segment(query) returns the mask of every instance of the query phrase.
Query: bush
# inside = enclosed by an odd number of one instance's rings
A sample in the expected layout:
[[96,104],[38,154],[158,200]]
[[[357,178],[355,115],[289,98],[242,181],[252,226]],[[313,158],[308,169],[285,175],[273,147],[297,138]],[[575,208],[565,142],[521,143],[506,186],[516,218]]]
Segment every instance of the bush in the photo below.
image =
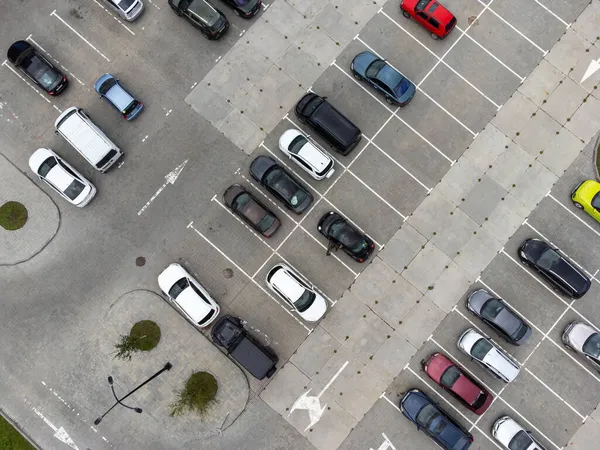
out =
[[190,411],[198,413],[201,418],[205,417],[211,407],[216,401],[216,396],[218,389],[218,385],[216,380],[212,374],[205,372],[194,372],[188,379],[183,389],[177,392],[177,400],[170,405],[171,409],[170,416],[178,416]]
[[28,216],[27,210],[23,204],[15,201],[9,201],[0,206],[0,226],[7,230],[16,230],[22,228],[26,223]]
[[134,324],[130,331],[129,335],[120,335],[120,341],[115,346],[116,350],[115,357],[121,359],[130,361],[133,353],[140,351],[149,351],[156,347],[160,341],[161,335],[160,327],[155,322],[148,320],[143,320]]

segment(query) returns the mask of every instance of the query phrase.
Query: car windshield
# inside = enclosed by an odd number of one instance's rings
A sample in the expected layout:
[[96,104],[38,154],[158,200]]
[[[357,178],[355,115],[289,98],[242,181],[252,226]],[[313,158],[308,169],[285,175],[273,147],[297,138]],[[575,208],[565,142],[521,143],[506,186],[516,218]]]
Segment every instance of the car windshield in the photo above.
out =
[[582,349],[584,353],[588,354],[596,358],[600,358],[600,333],[595,333],[589,337],[585,342]]
[[300,135],[293,139],[288,148],[289,153],[298,154],[304,145],[308,142],[306,138],[304,136]]
[[295,307],[297,308],[299,312],[303,312],[309,308],[313,303],[316,297],[316,294],[307,290],[305,290],[301,297],[294,303]]
[[447,388],[451,388],[461,376],[461,372],[454,366],[450,366],[443,374],[440,380],[441,384]]
[[103,95],[107,95],[105,94],[117,83],[115,79],[114,78],[110,78],[105,81],[102,84],[99,88],[99,93]]
[[593,197],[591,203],[592,207],[596,209],[596,210],[600,210],[600,192]]
[[340,220],[332,224],[330,231],[331,235],[355,254],[360,253],[368,248],[369,244],[356,231],[343,221]]
[[85,188],[85,185],[78,180],[74,179],[70,185],[66,188],[64,192],[66,196],[72,200],[75,200],[81,193]]
[[496,299],[492,298],[485,303],[483,309],[482,307],[481,313],[482,317],[490,321],[494,321],[494,320],[504,309],[504,305]]
[[53,157],[49,157],[41,164],[38,170],[38,174],[43,177],[46,177],[50,170],[57,164],[57,160]]
[[560,255],[552,249],[548,248],[541,255],[536,264],[541,268],[547,271],[551,271],[555,265],[561,261]]
[[533,442],[531,438],[527,432],[521,429],[513,438],[509,443],[509,450],[526,450],[530,447]]
[[121,0],[117,2],[119,6],[123,11],[127,11],[135,1],[136,0]]
[[189,285],[187,278],[182,278],[176,282],[170,289],[168,293],[169,297],[176,299],[182,291],[188,287]]
[[376,77],[381,69],[386,66],[386,64],[384,60],[378,59],[374,61],[366,68],[365,75],[369,78],[376,78]]
[[34,53],[27,63],[23,64],[24,70],[42,86],[47,90],[50,90],[58,84],[63,77],[53,68],[35,54]]
[[429,426],[433,421],[436,417],[440,416],[438,411],[432,404],[428,404],[422,408],[417,415],[416,420],[421,426],[425,428],[429,428]]
[[307,197],[307,193],[303,190],[280,168],[276,168],[270,171],[265,178],[265,183],[274,189],[288,201],[291,206],[299,206]]
[[471,351],[471,355],[475,358],[482,361],[492,348],[492,346],[485,338],[480,338],[473,347]]

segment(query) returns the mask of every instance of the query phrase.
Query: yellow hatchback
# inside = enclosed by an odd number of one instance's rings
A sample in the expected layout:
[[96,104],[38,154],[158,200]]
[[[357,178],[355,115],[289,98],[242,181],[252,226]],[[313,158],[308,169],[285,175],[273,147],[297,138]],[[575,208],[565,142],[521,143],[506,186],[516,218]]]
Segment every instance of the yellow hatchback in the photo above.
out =
[[578,185],[572,192],[571,197],[574,204],[577,208],[582,209],[597,221],[600,222],[600,183],[594,180],[587,180]]

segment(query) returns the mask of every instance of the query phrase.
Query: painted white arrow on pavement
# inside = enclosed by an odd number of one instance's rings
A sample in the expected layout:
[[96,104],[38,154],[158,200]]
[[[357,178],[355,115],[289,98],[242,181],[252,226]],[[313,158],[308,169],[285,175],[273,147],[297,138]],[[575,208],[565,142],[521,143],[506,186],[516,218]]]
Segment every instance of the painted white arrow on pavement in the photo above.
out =
[[166,181],[165,182],[150,199],[138,213],[138,216],[141,215],[158,196],[167,186],[169,184],[173,185],[183,170],[188,161],[186,159],[183,163],[178,166],[172,171],[168,173],[165,177]]
[[592,60],[581,81],[581,83],[582,83],[600,69],[600,58],[597,60]]
[[80,450],[63,427],[58,428],[52,423],[39,411],[33,406],[33,411],[55,432],[53,436],[70,447],[75,450]]

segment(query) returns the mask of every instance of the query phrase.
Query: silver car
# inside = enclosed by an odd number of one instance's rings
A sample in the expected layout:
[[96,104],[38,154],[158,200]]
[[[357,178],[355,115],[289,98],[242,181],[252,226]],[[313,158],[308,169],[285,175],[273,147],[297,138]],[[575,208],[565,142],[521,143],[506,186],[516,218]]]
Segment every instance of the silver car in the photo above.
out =
[[600,371],[600,334],[591,326],[582,322],[574,321],[569,324],[564,331],[562,337],[563,343],[569,348],[575,351],[588,361],[596,370]]
[[131,22],[138,18],[141,14],[144,8],[144,6],[141,0],[104,0],[104,3],[111,9],[115,12],[123,19],[129,22]]

